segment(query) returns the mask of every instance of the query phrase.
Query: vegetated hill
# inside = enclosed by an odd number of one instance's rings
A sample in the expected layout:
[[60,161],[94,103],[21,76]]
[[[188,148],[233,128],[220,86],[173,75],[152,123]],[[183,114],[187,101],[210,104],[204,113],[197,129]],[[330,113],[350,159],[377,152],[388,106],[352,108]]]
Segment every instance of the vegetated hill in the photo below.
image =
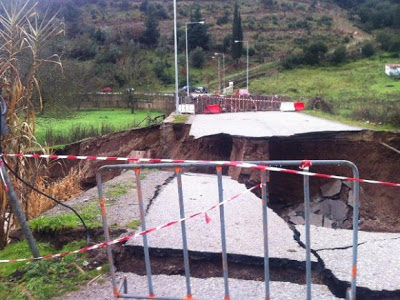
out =
[[[64,43],[60,41],[56,44],[56,49],[63,52],[63,58],[69,62],[64,65],[81,76],[87,74],[86,78],[79,79],[80,84],[88,80],[87,86],[94,90],[104,86],[111,86],[115,89],[132,86],[138,89],[155,89],[173,84],[173,1],[132,0],[52,0],[51,5],[54,12],[61,7],[59,14],[66,22],[66,35]],[[330,50],[342,44],[352,45],[368,36],[347,20],[347,12],[334,3],[326,1],[304,0],[277,0],[273,1],[257,0],[239,0],[239,7],[242,21],[243,39],[249,41],[250,67],[266,61],[273,61],[284,57],[289,53],[300,50],[316,40],[323,41]],[[216,75],[215,62],[211,62],[211,55],[215,52],[227,53],[227,72],[233,72],[236,68],[243,69],[243,65],[237,66],[230,58],[233,12],[235,1],[177,1],[177,8],[179,51],[184,56],[185,38],[185,23],[189,21],[198,6],[210,37],[209,43],[202,45],[210,54],[205,53],[205,68],[212,66],[211,70],[199,73],[193,68],[195,81],[210,81],[210,77]],[[152,8],[152,18],[157,19],[160,30],[158,45],[146,46],[141,38],[144,34],[149,4]],[[180,77],[185,79],[185,64],[183,56],[180,60]],[[246,60],[243,54],[242,63]],[[135,69],[134,73],[129,69]]]
[[[244,39],[249,40],[250,46],[254,51],[257,58],[262,59],[270,57],[275,58],[283,55],[297,47],[305,46],[310,40],[321,39],[331,47],[351,40],[355,32],[362,33],[348,21],[346,12],[337,5],[326,1],[304,0],[300,1],[288,0],[269,1],[257,0],[241,0],[239,3],[244,35]],[[134,41],[138,41],[144,30],[145,13],[141,7],[146,0],[133,1],[121,0],[60,0],[56,1],[65,5],[63,11],[72,10],[70,2],[74,4],[74,10],[80,9],[80,15],[67,21],[69,30],[79,30],[79,34],[85,34],[85,30],[106,30],[115,34],[128,34]],[[233,10],[235,1],[177,1],[177,18],[180,29],[184,31],[184,24],[190,20],[190,16],[197,4],[201,9],[201,13],[211,36],[211,47],[220,50],[228,50],[229,44],[223,40],[232,33]],[[167,44],[172,43],[173,29],[173,6],[172,1],[152,1],[147,1],[156,7],[162,40],[167,40]],[[184,40],[183,31],[180,37]],[[78,22],[80,26],[74,26]]]

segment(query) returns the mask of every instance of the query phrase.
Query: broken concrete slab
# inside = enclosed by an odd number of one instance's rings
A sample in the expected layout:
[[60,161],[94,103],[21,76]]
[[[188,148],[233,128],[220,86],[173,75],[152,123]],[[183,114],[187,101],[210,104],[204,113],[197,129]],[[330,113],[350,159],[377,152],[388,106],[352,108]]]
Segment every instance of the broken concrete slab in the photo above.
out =
[[321,186],[321,192],[323,197],[332,197],[340,193],[340,192],[342,185],[342,181],[340,180],[331,180],[326,184]]
[[[400,233],[385,233],[367,232],[359,231],[358,264],[358,269],[357,286],[364,287],[374,290],[387,290],[389,291],[398,290],[400,286],[400,276],[397,275],[400,268],[400,256],[397,255],[396,249],[400,249]],[[311,248],[316,251],[324,263],[326,268],[331,270],[336,277],[340,280],[349,282],[351,278],[352,248],[353,231],[342,229],[331,229],[320,227],[310,226],[311,234]],[[305,242],[305,226],[298,225],[296,228],[300,233],[300,237],[301,241]]]
[[[262,207],[260,199],[251,193],[245,193],[238,198],[225,205],[225,212],[227,247],[228,253],[264,257],[263,242]],[[185,173],[182,177],[186,216],[201,211],[218,203],[217,177],[213,175]],[[203,215],[186,221],[189,250],[216,253],[221,253],[220,221],[218,208],[208,212],[211,222],[207,224]],[[293,232],[285,221],[269,208],[268,211],[269,245],[269,257],[301,261],[305,261],[305,250],[299,246],[293,237]],[[162,189],[158,196],[154,199],[146,217],[147,229],[170,222],[179,218],[179,210],[177,188],[177,182],[175,178]],[[179,224],[148,234],[149,247],[158,248],[182,249],[182,241],[180,225]],[[245,186],[223,175],[224,198],[227,199],[246,190]],[[127,244],[142,245],[142,239],[134,239]],[[313,255],[313,261],[317,261]]]
[[[176,275],[169,276],[165,275],[153,275],[154,291],[157,297],[167,297],[184,298],[186,294],[186,284],[184,276]],[[240,299],[257,300],[265,298],[265,287],[264,282],[260,281],[243,280],[235,279],[229,279],[229,287],[231,299]],[[205,279],[195,278],[191,278],[192,295],[197,299],[224,299],[224,282],[223,278],[214,278]],[[271,299],[300,299],[306,297],[306,285],[302,285],[286,282],[280,282],[272,281],[270,284],[270,291]],[[128,292],[131,294],[147,296],[147,277],[128,273],[117,273],[119,278],[126,276],[128,283]],[[325,300],[338,299],[329,290],[325,285],[312,284],[312,298]],[[112,291],[110,287],[110,295]]]

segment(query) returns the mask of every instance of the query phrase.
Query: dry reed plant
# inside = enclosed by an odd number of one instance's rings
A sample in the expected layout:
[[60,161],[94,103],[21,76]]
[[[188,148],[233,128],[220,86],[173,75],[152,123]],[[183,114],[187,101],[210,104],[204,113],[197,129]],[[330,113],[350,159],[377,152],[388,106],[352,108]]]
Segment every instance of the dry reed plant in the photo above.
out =
[[[62,202],[66,201],[74,197],[82,192],[79,184],[77,180],[78,176],[78,171],[74,169],[71,169],[68,175],[61,179],[52,183],[48,183],[45,177],[41,176],[37,177],[36,184],[36,188],[37,188],[45,193]],[[34,218],[55,206],[56,204],[55,202],[39,194],[34,191],[32,191],[28,197],[30,204],[28,210],[28,218]]]
[[[41,14],[37,11],[37,3],[29,0],[3,0],[0,4],[2,12],[0,16],[0,86],[2,90],[2,94],[8,106],[7,121],[9,132],[4,138],[2,143],[4,152],[13,153],[27,152],[34,146],[39,147],[34,136],[36,115],[33,95],[39,95],[39,107],[42,107],[41,93],[37,73],[38,69],[44,64],[49,63],[57,65],[62,70],[61,62],[58,55],[44,55],[47,44],[57,36],[64,33],[64,25],[56,19],[56,15],[49,17],[47,11]],[[8,161],[9,165],[23,178],[32,184],[42,181],[45,182],[45,166],[36,161],[23,159]],[[36,212],[36,208],[31,208],[32,202],[28,200],[32,190],[13,178],[14,186],[27,216],[31,210]],[[4,193],[0,191],[0,224],[9,224],[12,217],[7,199]],[[8,231],[4,229],[4,226],[0,226],[0,249],[6,245]]]

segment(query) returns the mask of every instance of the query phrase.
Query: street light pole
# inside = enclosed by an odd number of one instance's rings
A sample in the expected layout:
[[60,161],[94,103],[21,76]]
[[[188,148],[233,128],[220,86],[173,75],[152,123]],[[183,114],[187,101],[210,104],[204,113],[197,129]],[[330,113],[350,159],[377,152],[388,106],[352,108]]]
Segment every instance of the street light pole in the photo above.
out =
[[218,88],[220,92],[221,89],[221,79],[220,64],[220,56],[218,54],[220,53],[215,53],[215,56],[212,56],[213,60],[214,59],[216,58],[218,61]]
[[246,67],[247,71],[246,70],[247,75],[246,73],[247,77],[246,75],[247,81],[246,79],[247,83],[247,91],[249,91],[249,45],[248,41],[246,41],[247,47],[247,69]]
[[179,105],[178,84],[178,59],[177,40],[177,23],[176,4],[176,0],[173,1],[174,15],[174,48],[175,68],[175,113],[178,114],[179,114]]
[[186,76],[187,81],[186,86],[187,93],[187,97],[188,99],[190,95],[189,90],[189,64],[188,47],[188,25],[195,24],[204,24],[204,21],[199,21],[197,22],[188,22],[185,24],[185,28],[186,46]]
[[215,57],[216,56],[222,55],[223,60],[222,65],[222,74],[223,90],[224,90],[226,86],[225,83],[225,57],[224,53],[214,53]]
[[246,73],[247,91],[249,90],[249,44],[248,40],[242,41],[236,40],[233,42],[238,43],[246,43],[247,47],[247,64]]

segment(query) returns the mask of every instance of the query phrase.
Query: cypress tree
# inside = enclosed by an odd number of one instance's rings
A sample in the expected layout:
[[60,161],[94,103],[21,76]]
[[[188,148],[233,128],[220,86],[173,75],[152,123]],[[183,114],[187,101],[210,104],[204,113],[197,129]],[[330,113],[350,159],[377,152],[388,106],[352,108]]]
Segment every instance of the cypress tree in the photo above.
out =
[[[207,24],[192,24],[188,26],[188,44],[189,50],[196,49],[194,48],[200,47],[206,50],[210,47],[209,46],[210,37],[208,33],[208,29]],[[203,21],[203,18],[199,6],[197,6],[194,12],[191,16],[190,21],[193,22],[198,22]]]
[[156,16],[155,17],[154,12],[151,6],[148,6],[148,8],[145,23],[145,30],[142,35],[140,39],[140,42],[148,46],[156,46],[158,43],[160,37],[160,33],[158,20]]
[[235,59],[237,64],[242,54],[243,47],[243,43],[235,43],[235,40],[242,41],[243,39],[243,34],[241,20],[241,14],[240,16],[238,1],[235,2],[234,13],[232,31],[232,48],[231,46],[232,51],[231,54],[233,59]]

